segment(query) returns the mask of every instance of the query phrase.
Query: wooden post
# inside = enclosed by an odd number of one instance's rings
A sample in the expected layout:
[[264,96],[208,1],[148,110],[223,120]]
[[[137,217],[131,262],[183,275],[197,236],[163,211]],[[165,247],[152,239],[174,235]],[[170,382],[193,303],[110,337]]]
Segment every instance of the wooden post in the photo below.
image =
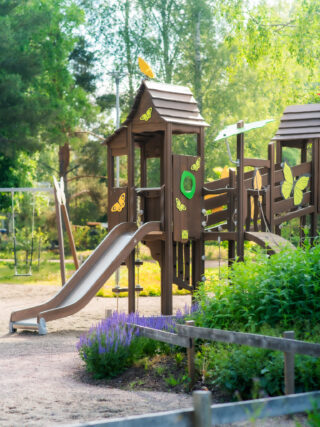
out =
[[172,224],[173,220],[172,199],[172,152],[171,148],[172,140],[172,126],[169,122],[165,131],[163,149],[163,163],[164,175],[163,173],[165,189],[164,200],[165,209],[164,222],[165,240],[162,246],[161,291],[161,313],[165,315],[172,315],[172,294],[173,272],[173,265],[172,261],[173,257],[173,239]]
[[194,416],[193,425],[197,427],[211,427],[211,391],[205,391],[197,390],[199,391],[194,391],[192,395],[193,399],[194,411]]
[[311,236],[311,241],[313,245],[314,239],[317,235],[318,216],[317,213],[318,202],[319,194],[318,196],[319,189],[318,185],[319,181],[319,167],[318,163],[319,151],[319,140],[314,140],[312,144],[312,171],[311,190],[312,198],[311,203],[314,207],[315,211],[311,215],[310,221],[311,223],[311,230],[310,228]]
[[73,258],[76,271],[79,267],[79,263],[76,251],[76,249],[72,232],[68,214],[66,206],[62,203],[61,208],[62,212],[66,229],[68,235],[69,243]]
[[[244,133],[237,134],[237,163],[238,161],[237,170],[237,227],[237,251],[238,261],[244,261],[244,194],[245,190],[244,185]],[[237,128],[241,128],[245,126],[243,121],[239,121],[237,124]]]
[[[234,219],[235,209],[235,198],[234,193],[230,193],[229,200],[229,207],[228,230],[230,231],[234,231],[235,229]],[[235,257],[235,241],[233,240],[229,240],[228,243],[228,266],[230,267],[234,261]],[[236,184],[236,178],[235,171],[231,169],[229,169],[229,187],[231,188],[235,188]]]
[[[306,226],[307,222],[307,218],[306,216],[302,216],[301,218],[300,216],[300,245],[301,247],[303,243],[305,239],[304,240],[305,235],[304,233],[304,229]],[[302,164],[303,163],[307,162],[307,144],[308,143],[304,142],[301,148],[300,158]],[[312,151],[314,147],[314,141],[312,144]],[[311,186],[311,193],[313,196],[313,190]],[[314,177],[313,172],[312,170],[312,177]],[[311,223],[312,221],[312,213],[311,215]],[[313,204],[312,199],[310,204]],[[315,162],[312,162],[312,167],[314,163]],[[311,185],[312,187],[312,182]]]
[[[285,394],[294,394],[295,390],[295,386],[294,384],[295,380],[294,367],[294,358],[295,354],[292,352],[284,352],[284,374],[285,390]],[[294,339],[294,331],[287,331],[283,333],[283,337],[289,339]]]
[[268,148],[268,158],[270,162],[269,175],[269,195],[266,197],[269,197],[269,201],[268,205],[269,209],[268,215],[269,217],[269,229],[271,233],[274,233],[274,215],[273,210],[274,200],[275,178],[275,143],[269,143]]
[[66,281],[65,262],[64,247],[64,242],[62,224],[61,213],[60,204],[57,197],[56,188],[54,187],[55,206],[58,235],[59,250],[60,264],[60,270],[62,286],[64,286],[64,285]]
[[[132,135],[132,125],[128,124],[127,133],[128,161],[128,222],[136,222],[136,196],[134,184],[134,145]],[[135,312],[135,250],[133,250],[127,260],[128,276],[128,312],[131,313]]]
[[135,311],[135,250],[133,250],[127,260],[128,276],[128,313],[134,313]]
[[[188,348],[187,348],[188,368],[188,373],[190,380],[190,390],[194,384],[195,380],[195,360],[194,362],[195,356],[195,351],[194,340],[193,338],[189,338],[190,342],[190,344]],[[193,320],[189,320],[184,323],[188,326],[195,326],[195,322]]]

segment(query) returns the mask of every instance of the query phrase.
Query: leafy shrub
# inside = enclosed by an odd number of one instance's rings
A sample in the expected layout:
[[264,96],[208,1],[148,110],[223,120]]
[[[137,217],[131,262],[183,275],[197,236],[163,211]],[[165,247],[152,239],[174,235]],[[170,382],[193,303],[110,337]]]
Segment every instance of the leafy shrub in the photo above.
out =
[[252,329],[259,329],[264,323],[272,326],[281,325],[286,328],[306,321],[314,324],[320,322],[320,312],[317,307],[320,295],[320,244],[313,247],[308,246],[294,250],[287,250],[269,257],[262,253],[258,253],[254,259],[248,259],[241,263],[234,263],[229,272],[229,278],[225,277],[223,285],[212,283],[208,286],[212,296],[208,298],[208,289],[203,286],[199,288],[198,299],[201,309],[197,322],[200,326],[239,329],[247,328]]
[[[241,346],[218,344],[203,344],[197,355],[196,361],[199,371],[202,375],[204,383],[210,387],[222,389],[235,396],[242,398],[259,398],[259,392],[270,396],[284,394],[284,360],[283,353],[279,352],[256,348]],[[318,390],[320,386],[320,359],[313,357],[301,355],[295,355],[295,382],[296,392],[302,392],[314,390]]]
[[[98,227],[92,228],[88,226],[73,226],[72,230],[76,248],[79,250],[95,249],[102,240],[107,234],[107,230],[102,227]],[[69,251],[68,237],[66,235],[65,242],[65,251]]]
[[[222,285],[212,281],[208,286],[201,285],[197,296],[200,308],[193,316],[198,326],[210,327],[240,331],[249,331],[270,335],[281,336],[283,330],[291,328],[295,330],[297,339],[319,342],[320,336],[319,329],[320,313],[318,309],[318,303],[320,295],[320,244],[313,247],[309,245],[295,250],[286,250],[270,257],[260,251],[253,257],[242,263],[235,263],[225,276]],[[221,388],[231,393],[238,393],[242,398],[257,397],[257,389],[269,395],[282,394],[284,389],[283,368],[283,353],[247,347],[217,344],[201,345],[197,358],[198,368],[208,386]],[[307,356],[295,355],[295,384],[297,392],[320,389],[320,359]]]
[[77,346],[80,356],[86,364],[87,370],[97,378],[107,377],[108,378],[117,376],[137,360],[143,357],[155,354],[158,349],[167,347],[156,341],[139,336],[139,330],[130,325],[134,323],[139,325],[161,330],[173,331],[177,322],[181,322],[185,315],[180,312],[178,312],[176,317],[157,316],[147,317],[140,316],[137,314],[128,314],[114,312],[111,316],[90,329],[88,333],[81,336]]

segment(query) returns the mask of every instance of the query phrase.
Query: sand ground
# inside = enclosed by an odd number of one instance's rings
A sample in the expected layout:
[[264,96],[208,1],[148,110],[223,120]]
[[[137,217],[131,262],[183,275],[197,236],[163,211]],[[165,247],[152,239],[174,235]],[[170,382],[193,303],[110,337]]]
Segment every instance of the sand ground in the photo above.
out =
[[[60,288],[53,286],[19,285],[0,284],[0,426],[47,426],[70,425],[106,418],[117,417],[184,408],[192,406],[191,395],[159,392],[120,390],[103,385],[95,385],[83,383],[79,374],[84,368],[82,362],[78,356],[75,346],[81,333],[87,331],[91,325],[100,321],[104,316],[107,309],[116,309],[116,299],[94,298],[85,309],[73,316],[47,323],[48,335],[40,336],[34,332],[23,331],[13,334],[8,333],[9,316],[12,311],[31,306],[44,301],[53,296]],[[160,297],[140,297],[139,302],[139,312],[147,315],[160,314]],[[274,421],[268,420],[264,423],[259,422],[258,426],[296,426],[295,422],[286,418],[282,418]],[[174,296],[174,311],[190,303],[190,296]],[[127,299],[122,297],[119,301],[119,310],[127,311]]]

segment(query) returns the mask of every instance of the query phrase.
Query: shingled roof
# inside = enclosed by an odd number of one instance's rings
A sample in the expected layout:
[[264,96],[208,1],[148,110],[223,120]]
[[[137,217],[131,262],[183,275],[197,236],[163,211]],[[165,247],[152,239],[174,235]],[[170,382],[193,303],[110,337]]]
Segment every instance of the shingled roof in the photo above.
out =
[[285,110],[281,120],[279,128],[273,140],[287,141],[294,140],[320,138],[320,104],[307,104],[305,105],[298,105],[288,106]]
[[[132,110],[133,115],[135,112],[135,108],[137,109],[143,92],[147,90],[151,97],[152,102],[155,109],[161,118],[166,122],[177,123],[186,125],[209,126],[204,120],[199,111],[198,105],[189,88],[182,86],[167,84],[157,83],[153,81],[144,80],[141,85]],[[131,115],[131,113],[128,117],[128,121]]]
[[167,123],[205,127],[209,126],[202,117],[199,110],[198,105],[189,88],[182,86],[159,83],[147,80],[143,80],[135,98],[133,106],[127,118],[120,128],[112,135],[106,139],[105,143],[111,142],[129,123],[139,119],[140,115],[139,108],[143,100],[147,98],[152,106],[152,113],[154,110],[158,120]]

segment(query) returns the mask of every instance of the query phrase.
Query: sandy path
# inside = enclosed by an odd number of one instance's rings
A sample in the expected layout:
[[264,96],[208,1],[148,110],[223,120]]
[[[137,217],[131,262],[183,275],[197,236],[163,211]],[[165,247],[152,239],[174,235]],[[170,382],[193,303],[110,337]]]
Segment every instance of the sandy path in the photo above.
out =
[[[103,317],[106,309],[116,309],[116,299],[95,298],[85,309],[73,316],[48,323],[48,334],[42,337],[33,332],[21,332],[12,335],[8,335],[8,324],[11,311],[39,303],[54,295],[59,288],[51,286],[0,285],[0,408],[0,426],[46,426],[88,421],[108,417],[122,416],[191,406],[191,396],[156,392],[126,391],[82,383],[79,379],[79,372],[84,368],[75,348],[79,335]],[[147,314],[158,314],[160,307],[160,299],[156,297],[139,299],[140,312]],[[190,303],[190,296],[178,296],[174,298],[174,308],[184,308],[185,303]],[[121,298],[118,306],[125,311],[127,307],[127,299]]]
[[[95,298],[81,312],[67,318],[47,323],[48,333],[45,337],[33,332],[19,332],[12,335],[8,334],[8,324],[11,311],[37,304],[54,295],[61,288],[52,286],[10,285],[0,284],[0,426],[51,426],[75,424],[106,418],[117,417],[176,409],[193,406],[191,395],[144,391],[125,391],[101,385],[94,385],[81,382],[80,377],[84,367],[75,349],[76,343],[81,333],[103,318],[106,309],[116,309],[116,299]],[[139,311],[144,314],[158,314],[160,310],[160,297],[145,297],[139,299]],[[267,427],[296,426],[295,422],[282,417],[276,420],[269,419],[256,425]],[[190,303],[190,296],[174,296],[174,311]],[[119,301],[120,310],[127,310],[127,299],[122,297]],[[238,426],[251,425],[239,422]]]

